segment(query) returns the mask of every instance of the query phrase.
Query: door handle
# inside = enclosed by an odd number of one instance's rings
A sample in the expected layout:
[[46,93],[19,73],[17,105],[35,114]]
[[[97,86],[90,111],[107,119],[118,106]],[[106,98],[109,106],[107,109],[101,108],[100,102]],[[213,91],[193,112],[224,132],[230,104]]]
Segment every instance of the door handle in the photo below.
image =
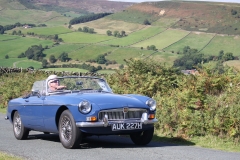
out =
[[29,100],[25,100],[25,102],[29,102]]

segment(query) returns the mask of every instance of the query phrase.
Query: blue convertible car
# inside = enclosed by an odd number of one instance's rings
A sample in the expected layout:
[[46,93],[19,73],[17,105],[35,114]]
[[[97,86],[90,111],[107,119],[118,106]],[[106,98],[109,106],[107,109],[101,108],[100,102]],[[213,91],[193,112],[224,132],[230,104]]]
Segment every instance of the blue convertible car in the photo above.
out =
[[145,96],[133,94],[125,94],[121,95],[113,93],[107,82],[103,79],[95,77],[88,77],[71,76],[67,77],[57,77],[54,81],[58,83],[58,85],[65,86],[60,89],[53,91],[49,91],[49,82],[54,80],[52,79],[37,81],[33,84],[32,90],[30,94],[23,97],[10,100],[8,105],[7,114],[5,119],[9,119],[13,126],[13,131],[16,139],[22,140],[27,138],[30,130],[45,132],[43,133],[58,133],[62,145],[66,148],[75,148],[80,144],[83,137],[94,135],[130,135],[131,140],[138,145],[145,145],[149,143],[153,137],[154,127],[154,123],[158,121],[155,117],[156,107],[156,102],[151,98]]

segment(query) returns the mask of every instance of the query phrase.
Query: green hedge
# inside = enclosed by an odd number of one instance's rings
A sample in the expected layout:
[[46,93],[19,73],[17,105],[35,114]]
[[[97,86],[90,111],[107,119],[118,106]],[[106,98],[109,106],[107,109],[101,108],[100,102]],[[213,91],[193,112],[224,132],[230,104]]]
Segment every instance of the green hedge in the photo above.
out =
[[[223,74],[213,74],[210,70],[206,69],[199,70],[197,75],[185,75],[173,68],[169,68],[153,62],[134,60],[126,61],[128,67],[113,74],[109,75],[104,75],[111,87],[115,93],[133,93],[146,95],[152,97],[156,100],[158,105],[156,115],[158,122],[155,126],[155,128],[166,136],[170,136],[186,138],[193,136],[215,135],[215,136],[231,138],[236,142],[239,143],[240,131],[240,77],[240,73],[230,68]],[[26,71],[28,72],[12,73],[7,73],[1,74],[0,89],[0,107],[6,107],[9,100],[13,98],[19,97],[29,92],[34,81],[41,79],[45,79],[49,74],[53,74],[54,72],[35,71]],[[60,75],[58,76],[67,75],[64,72],[54,73]],[[83,75],[88,75],[101,76],[89,73]]]

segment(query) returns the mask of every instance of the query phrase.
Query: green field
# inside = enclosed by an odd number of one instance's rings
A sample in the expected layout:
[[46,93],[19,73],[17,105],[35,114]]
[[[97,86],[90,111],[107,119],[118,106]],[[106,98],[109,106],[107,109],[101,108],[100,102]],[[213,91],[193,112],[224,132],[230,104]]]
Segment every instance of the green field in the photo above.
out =
[[233,67],[239,71],[240,71],[240,60],[231,60],[233,61],[228,61],[224,62],[224,65],[226,65],[230,67]]
[[45,22],[55,18],[56,17],[61,17],[61,16],[65,19],[67,18],[58,13],[53,11],[47,12],[39,10],[30,10],[32,9],[24,10],[15,10],[5,9],[0,12],[3,19],[8,19],[12,20],[10,21],[11,23],[9,24],[13,24],[17,22],[24,23],[32,23],[36,24],[45,23]]
[[175,53],[163,52],[157,52],[153,54],[149,57],[147,57],[153,61],[156,61],[162,64],[164,64],[170,67],[171,65],[172,67],[173,63],[176,59],[181,57],[181,55]]
[[26,58],[12,58],[8,59],[0,59],[0,67],[12,67],[23,68],[23,69],[27,68],[31,66],[35,68],[33,69],[38,69],[42,68],[42,63],[40,62],[35,61],[31,60],[29,60]]
[[4,34],[0,34],[0,41],[6,41],[20,38],[20,36],[11,36]]
[[115,73],[115,70],[101,70],[96,73],[105,74],[111,74]]
[[113,45],[128,46],[138,42],[143,41],[165,30],[165,28],[155,27],[145,27],[144,29],[134,32],[130,34],[125,37],[119,38],[114,39],[110,41],[103,42],[103,44]]
[[182,51],[182,49],[186,46],[190,46],[191,48],[198,49],[198,51],[199,51],[206,46],[209,42],[214,36],[214,34],[208,34],[196,32],[193,32],[181,40],[176,43],[173,43],[175,44],[168,46],[170,47],[165,48],[165,50],[170,52],[172,51],[176,52],[178,51]]
[[[49,40],[41,40],[36,38],[32,38],[22,37],[20,38],[7,41],[1,41],[0,46],[0,59],[6,58],[5,57],[5,55],[8,55],[10,59],[11,58],[17,58],[18,56],[19,55],[24,52],[30,47],[33,45],[42,45],[44,48],[46,45],[50,46],[54,43],[53,42]],[[9,37],[11,37],[10,35]]]
[[225,53],[229,52],[233,53],[234,56],[240,56],[240,37],[238,36],[233,36],[221,35],[217,35],[211,42],[207,47],[202,50],[201,53],[204,53],[206,55],[219,55],[219,51],[223,50],[224,52]]
[[98,55],[110,52],[112,52],[115,48],[109,46],[93,45],[86,45],[86,46],[82,48],[68,54],[70,58],[71,57],[74,60],[78,59],[81,62],[87,61],[88,60],[97,58]]
[[63,45],[58,45],[50,48],[46,50],[45,49],[43,53],[47,55],[46,56],[47,60],[50,56],[50,55],[54,55],[56,59],[58,57],[59,57],[60,54],[64,52],[68,53],[69,55],[72,52],[74,52],[80,49],[86,45],[83,44],[61,44]]
[[40,62],[35,61],[31,60],[24,60],[16,62],[15,63],[15,67],[20,68],[27,68],[31,66],[35,68],[33,69],[38,69],[42,68],[42,63]]
[[[21,30],[22,33],[26,35],[27,35],[28,32],[33,33],[39,35],[49,35],[62,34],[72,32],[72,31],[67,28],[63,26],[58,26],[54,27],[42,27],[26,28],[28,29],[22,28],[18,28],[12,29],[17,31]],[[7,33],[12,33],[12,31],[8,31]]]
[[161,17],[161,18],[151,24],[153,26],[159,26],[164,28],[168,28],[175,24],[178,20],[179,22],[179,18],[167,18]]
[[151,38],[136,44],[132,45],[134,47],[142,47],[147,48],[147,46],[155,45],[157,49],[159,49],[160,50],[165,48],[180,40],[190,33],[187,31],[181,30],[177,30],[169,29]]
[[[70,63],[83,63],[88,60],[95,59],[98,55],[107,53],[106,59],[113,61],[114,60],[118,63],[114,68],[118,67],[121,64],[125,64],[124,59],[135,58],[141,59],[150,58],[159,62],[171,65],[175,59],[180,56],[175,53],[180,51],[186,46],[197,49],[206,55],[217,55],[221,49],[225,52],[231,52],[236,56],[240,56],[239,36],[218,35],[214,38],[214,34],[201,32],[186,31],[178,28],[171,29],[176,23],[180,24],[186,21],[190,22],[194,24],[200,23],[197,18],[189,17],[183,20],[177,17],[165,15],[161,17],[158,11],[162,11],[163,7],[168,7],[169,2],[156,4],[161,9],[149,12],[143,12],[130,8],[122,12],[116,13],[94,21],[72,25],[72,29],[68,29],[68,23],[72,17],[80,16],[74,12],[66,12],[66,17],[63,13],[58,13],[54,11],[47,12],[40,10],[27,9],[22,5],[15,1],[0,0],[0,19],[1,25],[12,24],[18,22],[23,23],[44,24],[48,27],[38,27],[26,29],[22,28],[15,28],[16,31],[20,30],[24,35],[28,32],[32,32],[39,35],[57,35],[64,40],[61,44],[53,46],[54,42],[50,40],[46,40],[35,38],[28,36],[24,37],[11,35],[12,30],[6,31],[4,35],[0,35],[0,57],[2,66],[13,66],[25,68],[31,66],[35,68],[41,68],[41,62],[34,63],[25,59],[17,59],[18,55],[24,52],[33,45],[38,45],[47,46],[50,48],[43,51],[47,60],[53,54],[57,59],[61,53],[66,52],[71,60]],[[125,31],[127,37],[119,38],[105,35],[108,30],[113,31]],[[80,27],[85,26],[95,29],[96,34],[91,34],[75,31]],[[159,52],[154,53],[154,51],[146,50],[147,46],[155,45]],[[230,14],[225,16],[229,19],[222,24],[228,24],[233,20]],[[147,26],[142,23],[147,18],[152,24]],[[223,8],[218,8],[215,13],[219,13]],[[111,45],[119,45],[119,47],[111,47]],[[7,54],[10,59],[4,59]],[[181,4],[176,4],[176,6],[181,7]],[[209,17],[204,17],[205,21]],[[233,24],[232,27],[238,27]],[[176,9],[176,12],[181,11]],[[211,28],[214,23],[211,23]],[[199,29],[202,29],[200,24]]]
[[80,32],[73,32],[71,33],[63,34],[59,35],[60,39],[61,37],[65,43],[84,43],[82,44],[91,43],[96,43],[112,39],[114,38],[106,35],[102,35],[92,34]]
[[127,22],[120,20],[113,20],[106,18],[102,18],[100,19],[84,23],[77,24],[72,26],[75,29],[73,30],[78,30],[79,27],[84,28],[82,27],[86,26],[90,28],[94,28],[94,31],[98,34],[102,34],[106,35],[106,33],[108,30],[113,31],[111,32],[117,31],[121,32],[123,30],[127,33],[125,34],[129,34],[138,30],[140,30],[146,27],[145,25],[134,23]]
[[84,73],[88,72],[88,70],[76,68],[49,68],[45,69],[41,69],[41,70],[50,71],[63,72],[63,71],[66,72],[77,72]]
[[10,58],[8,59],[0,59],[0,67],[14,67],[14,63],[19,61],[26,60],[28,59],[26,58]]
[[131,59],[129,58],[138,59],[143,59],[151,55],[154,51],[146,50],[142,50],[138,48],[117,48],[115,51],[105,57],[110,60],[114,60],[118,63],[121,64],[125,64],[124,59]]

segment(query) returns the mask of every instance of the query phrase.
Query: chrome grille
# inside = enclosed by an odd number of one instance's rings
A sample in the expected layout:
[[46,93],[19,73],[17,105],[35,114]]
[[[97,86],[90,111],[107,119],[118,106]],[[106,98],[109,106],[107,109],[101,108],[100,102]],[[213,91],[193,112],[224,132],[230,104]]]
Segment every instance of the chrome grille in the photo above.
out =
[[120,109],[104,110],[100,111],[98,115],[100,121],[104,119],[102,118],[106,115],[108,116],[108,120],[117,120],[134,119],[141,119],[143,113],[147,112],[147,110],[146,109],[132,108],[128,108],[128,112],[124,113],[123,110],[123,108],[118,108]]

